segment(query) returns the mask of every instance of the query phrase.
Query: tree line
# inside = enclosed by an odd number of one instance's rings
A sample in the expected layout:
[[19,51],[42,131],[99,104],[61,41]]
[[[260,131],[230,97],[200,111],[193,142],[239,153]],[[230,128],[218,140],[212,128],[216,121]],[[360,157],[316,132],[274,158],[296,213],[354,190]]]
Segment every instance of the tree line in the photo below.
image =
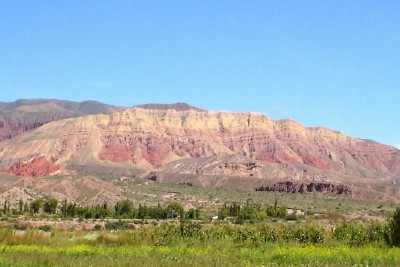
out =
[[136,207],[131,200],[120,200],[113,206],[109,206],[109,204],[105,202],[104,203],[91,206],[85,206],[65,200],[60,203],[54,198],[41,198],[28,203],[20,199],[18,205],[18,209],[11,209],[8,201],[4,202],[3,208],[0,212],[5,215],[10,214],[45,214],[59,216],[63,218],[101,219],[109,218],[140,219],[171,219],[175,218],[194,219],[200,219],[200,215],[201,213],[199,208],[196,209],[192,208],[186,211],[179,202],[173,201],[163,206],[159,204],[156,206],[148,206],[140,204]]
[[238,220],[262,220],[266,219],[266,217],[286,219],[288,215],[286,206],[278,206],[278,201],[276,198],[273,206],[262,207],[258,204],[253,204],[249,199],[244,206],[236,202],[228,203],[224,204],[224,205],[218,212],[218,219],[223,220],[229,217],[234,218]]

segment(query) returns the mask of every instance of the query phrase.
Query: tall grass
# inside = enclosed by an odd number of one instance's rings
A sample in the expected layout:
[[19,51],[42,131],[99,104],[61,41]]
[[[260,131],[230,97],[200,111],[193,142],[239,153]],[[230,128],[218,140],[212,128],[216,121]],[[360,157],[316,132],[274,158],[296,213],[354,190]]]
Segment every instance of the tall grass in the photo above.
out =
[[324,247],[318,246],[281,246],[267,245],[255,248],[244,248],[208,246],[203,247],[195,246],[176,246],[158,247],[142,245],[138,246],[121,246],[117,247],[80,245],[58,248],[33,245],[12,246],[1,254],[0,263],[4,266],[221,266],[323,266],[400,266],[400,248],[380,248],[367,246],[359,248],[351,248],[347,246]]
[[132,230],[90,231],[72,232],[55,230],[49,235],[44,235],[42,231],[34,230],[21,231],[17,233],[13,229],[0,228],[0,266],[161,266],[298,266],[400,266],[400,249],[387,247],[383,241],[383,224],[372,223],[368,224],[352,223],[326,229],[315,224],[292,223],[260,224],[253,225],[209,224],[204,225],[192,222],[166,223],[156,226],[150,225],[142,226]]

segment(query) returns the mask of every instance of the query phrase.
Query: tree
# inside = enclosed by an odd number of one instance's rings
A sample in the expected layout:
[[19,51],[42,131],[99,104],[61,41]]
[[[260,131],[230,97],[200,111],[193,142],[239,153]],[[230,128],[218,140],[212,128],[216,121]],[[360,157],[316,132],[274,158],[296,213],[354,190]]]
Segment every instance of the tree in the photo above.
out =
[[58,201],[56,199],[52,198],[53,199],[49,199],[44,203],[43,210],[44,212],[50,214],[54,214],[56,212],[57,208]]
[[32,201],[30,204],[30,208],[31,212],[36,213],[38,213],[43,204],[43,201],[40,199],[39,199]]
[[68,204],[66,198],[63,202],[61,209],[62,218],[63,217],[67,217],[67,210]]
[[22,199],[23,198],[20,198],[19,203],[19,211],[22,215],[23,211],[24,203]]
[[24,208],[23,209],[24,213],[28,213],[29,211],[29,206],[27,202],[24,203]]
[[400,247],[400,208],[397,208],[389,222],[386,235],[385,237],[387,244],[391,246],[395,246]]
[[8,201],[9,200],[5,200],[3,208],[3,213],[5,214],[9,213],[10,209],[10,205]]
[[133,205],[132,201],[128,200],[121,200],[116,203],[115,210],[116,215],[120,215],[124,216],[124,215],[126,216],[132,213],[133,209]]
[[67,209],[66,212],[67,216],[71,217],[75,217],[77,211],[77,207],[75,203],[71,203],[71,202],[67,205]]
[[179,215],[182,219],[184,216],[183,217],[184,210],[180,203],[176,202],[178,201],[172,201],[174,202],[170,202],[168,206],[167,205],[168,214],[170,214],[172,218],[177,218]]

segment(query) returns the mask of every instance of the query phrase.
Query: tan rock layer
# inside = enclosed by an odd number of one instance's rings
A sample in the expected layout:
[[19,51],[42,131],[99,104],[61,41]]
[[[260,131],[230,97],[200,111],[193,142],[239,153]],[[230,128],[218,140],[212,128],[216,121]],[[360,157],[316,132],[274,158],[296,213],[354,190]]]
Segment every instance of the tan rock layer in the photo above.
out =
[[393,175],[400,172],[400,151],[392,147],[350,137],[338,132],[323,128],[307,128],[291,120],[274,121],[260,114],[244,113],[162,110],[149,110],[134,108],[111,115],[96,115],[64,120],[47,124],[32,132],[21,135],[12,140],[0,143],[0,166],[6,167],[40,153],[56,159],[56,164],[65,164],[78,163],[82,164],[99,163],[106,161],[118,164],[130,164],[146,169],[160,169],[170,162],[186,158],[200,158],[224,154],[245,156],[268,164],[283,163],[295,166],[307,166],[321,170],[335,171],[341,173],[363,175],[370,171]]

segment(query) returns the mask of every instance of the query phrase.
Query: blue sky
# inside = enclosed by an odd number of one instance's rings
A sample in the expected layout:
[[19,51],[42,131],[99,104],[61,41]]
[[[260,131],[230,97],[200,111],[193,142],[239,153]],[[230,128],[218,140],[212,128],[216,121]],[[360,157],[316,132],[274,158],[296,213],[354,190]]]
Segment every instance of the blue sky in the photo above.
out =
[[204,109],[261,112],[274,119],[291,118],[307,126],[325,126],[356,137],[365,138],[400,147],[400,1],[394,1],[223,1],[171,1],[27,1],[1,0],[0,5],[0,101],[12,101],[22,98],[54,98],[80,101],[89,99],[117,105],[131,106],[136,104],[186,102]]

